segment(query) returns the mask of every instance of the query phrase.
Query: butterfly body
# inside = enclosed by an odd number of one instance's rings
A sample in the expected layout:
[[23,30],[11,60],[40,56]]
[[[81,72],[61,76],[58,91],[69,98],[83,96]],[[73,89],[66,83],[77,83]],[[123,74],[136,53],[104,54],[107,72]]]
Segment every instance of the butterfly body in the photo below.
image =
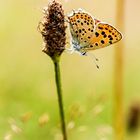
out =
[[115,43],[122,39],[122,36],[120,32],[112,26],[106,23],[100,21],[94,18],[89,14],[83,11],[79,10],[78,11],[74,11],[72,15],[70,16],[68,16],[70,30],[72,38],[72,48],[77,51],[80,52],[86,52],[90,50],[93,50],[103,48]]

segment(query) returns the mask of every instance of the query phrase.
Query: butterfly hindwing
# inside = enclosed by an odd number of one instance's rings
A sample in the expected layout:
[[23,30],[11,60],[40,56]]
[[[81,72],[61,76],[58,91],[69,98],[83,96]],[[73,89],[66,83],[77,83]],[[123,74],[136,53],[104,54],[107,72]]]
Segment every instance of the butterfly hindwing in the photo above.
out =
[[85,48],[87,50],[93,50],[103,48],[115,43],[121,40],[122,38],[122,36],[120,32],[112,26],[108,24],[100,22],[95,26],[95,30],[92,37],[90,41],[90,43],[89,47]]

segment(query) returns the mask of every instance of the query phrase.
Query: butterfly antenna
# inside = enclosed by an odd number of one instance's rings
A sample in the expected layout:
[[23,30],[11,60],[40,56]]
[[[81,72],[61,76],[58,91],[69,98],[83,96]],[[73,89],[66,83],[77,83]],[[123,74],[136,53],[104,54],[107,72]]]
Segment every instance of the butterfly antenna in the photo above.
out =
[[85,55],[90,56],[90,57],[93,61],[97,68],[99,69],[99,64],[98,66],[97,61],[99,61],[99,59],[95,57],[95,55],[91,53],[87,52],[86,53]]
[[95,61],[99,61],[99,59],[93,54],[89,53],[90,56],[92,57],[93,56],[95,60]]

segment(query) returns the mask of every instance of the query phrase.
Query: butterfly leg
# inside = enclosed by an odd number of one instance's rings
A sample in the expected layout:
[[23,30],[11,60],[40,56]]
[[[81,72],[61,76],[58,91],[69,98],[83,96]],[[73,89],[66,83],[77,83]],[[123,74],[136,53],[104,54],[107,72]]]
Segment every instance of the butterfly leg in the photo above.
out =
[[87,52],[83,51],[85,52],[81,52],[79,53],[83,56],[87,56]]
[[73,40],[72,39],[72,44],[70,50],[73,54],[73,52],[80,53],[81,55],[81,47],[77,41]]
[[68,49],[66,50],[72,54],[74,52],[75,52],[83,56],[87,56],[87,52],[83,50],[82,49],[82,48],[78,42],[73,40],[72,41],[72,46]]

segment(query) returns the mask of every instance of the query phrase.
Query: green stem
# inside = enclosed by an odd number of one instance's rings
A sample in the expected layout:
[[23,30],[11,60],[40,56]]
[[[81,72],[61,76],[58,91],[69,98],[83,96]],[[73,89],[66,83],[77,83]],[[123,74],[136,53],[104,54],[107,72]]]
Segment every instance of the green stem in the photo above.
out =
[[55,71],[55,78],[57,90],[58,98],[59,109],[61,121],[61,127],[63,135],[63,140],[67,140],[66,126],[65,119],[64,111],[63,106],[63,101],[62,94],[61,83],[60,70],[59,61],[59,57],[57,57],[53,58],[53,59]]

